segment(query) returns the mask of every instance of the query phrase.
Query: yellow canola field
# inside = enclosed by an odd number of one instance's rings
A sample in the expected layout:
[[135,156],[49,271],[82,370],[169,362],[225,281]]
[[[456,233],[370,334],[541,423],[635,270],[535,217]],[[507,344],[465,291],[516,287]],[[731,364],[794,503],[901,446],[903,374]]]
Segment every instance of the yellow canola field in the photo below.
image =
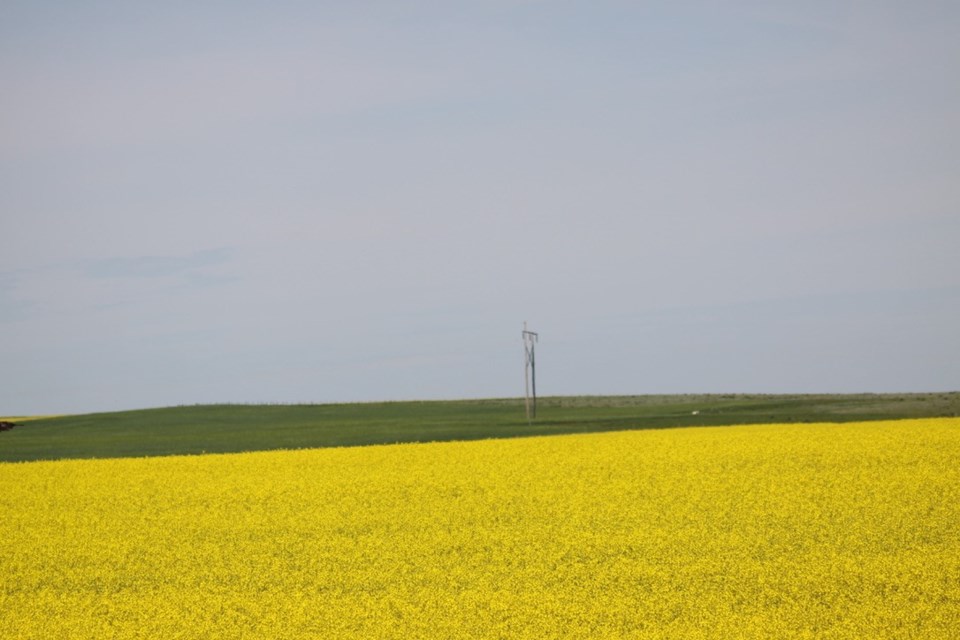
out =
[[848,424],[776,425],[628,432],[491,441],[180,457],[0,464],[0,637],[7,639],[154,638],[957,638],[960,633],[960,419],[938,419]]

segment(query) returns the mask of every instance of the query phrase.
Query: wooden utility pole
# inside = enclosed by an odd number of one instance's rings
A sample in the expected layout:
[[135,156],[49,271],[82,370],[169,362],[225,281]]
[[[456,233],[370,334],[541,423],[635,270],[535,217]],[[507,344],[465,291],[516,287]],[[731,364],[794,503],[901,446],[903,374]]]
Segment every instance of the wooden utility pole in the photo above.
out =
[[535,364],[535,345],[538,341],[538,333],[527,330],[527,323],[524,321],[524,328],[522,332],[522,337],[524,342],[525,358],[525,399],[526,415],[529,423],[536,416],[536,397]]

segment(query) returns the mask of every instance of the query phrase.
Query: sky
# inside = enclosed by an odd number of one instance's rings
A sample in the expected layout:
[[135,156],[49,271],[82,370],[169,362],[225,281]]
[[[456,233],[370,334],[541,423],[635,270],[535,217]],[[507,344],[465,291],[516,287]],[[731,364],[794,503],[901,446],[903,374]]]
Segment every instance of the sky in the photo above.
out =
[[0,415],[74,413],[213,402],[312,403],[523,396],[523,322],[537,333],[537,390],[542,395],[681,393],[822,393],[960,390],[960,4],[952,1],[659,1],[310,2],[295,0],[181,2],[5,0],[0,15]]

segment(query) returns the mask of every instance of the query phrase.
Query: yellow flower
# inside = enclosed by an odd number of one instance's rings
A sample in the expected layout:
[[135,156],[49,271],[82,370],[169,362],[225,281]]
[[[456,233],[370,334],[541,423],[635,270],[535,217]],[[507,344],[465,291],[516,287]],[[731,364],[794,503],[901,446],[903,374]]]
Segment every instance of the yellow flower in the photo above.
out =
[[960,619],[960,419],[933,419],[846,424],[772,425],[628,432],[519,439],[179,457],[0,464],[0,636],[19,639],[78,638],[817,638],[954,637]]

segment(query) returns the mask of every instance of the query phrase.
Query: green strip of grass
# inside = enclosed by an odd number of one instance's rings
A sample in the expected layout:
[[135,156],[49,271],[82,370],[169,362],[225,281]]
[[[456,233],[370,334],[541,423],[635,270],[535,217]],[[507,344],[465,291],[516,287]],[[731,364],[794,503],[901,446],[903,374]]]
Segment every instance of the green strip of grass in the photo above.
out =
[[522,399],[510,399],[311,405],[202,405],[46,418],[29,421],[0,434],[0,462],[52,459],[154,456],[433,441],[463,440],[619,430],[784,422],[851,421],[960,415],[960,392],[920,394],[796,395],[702,395],[553,397],[540,399],[537,418],[528,424]]

